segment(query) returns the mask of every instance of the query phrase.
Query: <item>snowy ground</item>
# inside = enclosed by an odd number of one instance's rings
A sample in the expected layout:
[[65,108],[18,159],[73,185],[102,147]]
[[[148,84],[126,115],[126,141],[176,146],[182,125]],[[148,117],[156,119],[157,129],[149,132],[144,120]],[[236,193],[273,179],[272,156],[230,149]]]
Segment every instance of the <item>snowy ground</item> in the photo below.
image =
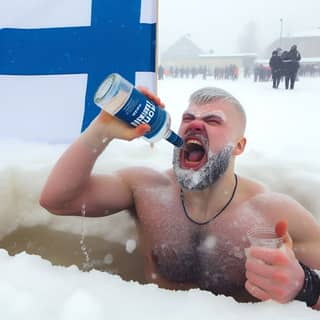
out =
[[[140,280],[141,273],[134,226],[125,214],[105,219],[62,218],[50,215],[38,205],[38,197],[47,175],[55,162],[65,149],[66,145],[50,145],[12,141],[1,141],[0,145],[2,152],[0,162],[0,247],[7,250],[0,250],[0,303],[2,319],[88,319],[128,319],[193,319],[200,316],[205,319],[241,319],[319,319],[319,313],[305,307],[303,303],[295,301],[284,306],[271,302],[253,304],[241,304],[223,296],[216,297],[207,292],[197,290],[175,292],[158,289],[155,285],[142,285],[135,281],[126,282],[118,276],[95,270],[84,272],[74,265],[84,268],[88,267],[117,273],[127,279]],[[209,85],[221,87],[231,92],[241,101],[247,111],[248,121],[246,153],[238,159],[237,173],[261,181],[275,190],[286,193],[297,199],[320,220],[320,200],[318,193],[320,186],[320,166],[317,160],[320,154],[318,143],[320,134],[318,127],[320,79],[301,78],[294,91],[286,91],[282,88],[273,91],[270,83],[255,83],[251,80],[227,81],[209,80],[167,79],[159,82],[159,94],[172,117],[173,127],[177,130],[182,112],[186,106],[188,97],[195,89]],[[152,149],[142,140],[131,142],[113,142],[99,159],[95,168],[95,172],[110,172],[122,167],[133,165],[146,165],[163,171],[171,165],[171,145],[165,141],[160,142]],[[107,245],[113,245],[113,252]],[[26,252],[10,256],[21,251]]]

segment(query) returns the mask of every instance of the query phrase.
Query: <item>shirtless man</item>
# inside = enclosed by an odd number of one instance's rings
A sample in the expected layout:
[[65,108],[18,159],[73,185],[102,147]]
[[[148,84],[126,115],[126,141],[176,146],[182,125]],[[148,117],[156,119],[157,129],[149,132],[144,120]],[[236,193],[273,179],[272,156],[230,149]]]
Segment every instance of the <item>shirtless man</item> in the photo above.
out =
[[[41,205],[56,215],[80,215],[84,204],[87,216],[97,217],[113,214],[127,208],[136,219],[142,246],[146,279],[164,288],[178,289],[199,288],[218,294],[230,295],[239,301],[275,300],[283,304],[297,298],[320,310],[320,281],[313,269],[320,269],[320,226],[306,209],[288,196],[268,191],[260,184],[238,176],[234,172],[235,158],[244,151],[246,143],[245,136],[246,116],[240,103],[226,91],[212,87],[200,89],[191,95],[189,106],[183,115],[179,133],[185,141],[183,148],[174,150],[173,169],[161,172],[148,168],[130,168],[118,171],[111,175],[92,175],[92,169],[98,157],[113,139],[131,140],[141,136],[149,130],[148,125],[141,125],[136,128],[129,127],[117,119],[102,111],[86,130],[65,152],[55,166],[43,190],[40,201]],[[244,249],[250,246],[246,232],[254,226],[271,226],[283,238],[284,244],[281,248],[252,247],[247,257]],[[160,99],[141,87],[143,93],[160,105]]]

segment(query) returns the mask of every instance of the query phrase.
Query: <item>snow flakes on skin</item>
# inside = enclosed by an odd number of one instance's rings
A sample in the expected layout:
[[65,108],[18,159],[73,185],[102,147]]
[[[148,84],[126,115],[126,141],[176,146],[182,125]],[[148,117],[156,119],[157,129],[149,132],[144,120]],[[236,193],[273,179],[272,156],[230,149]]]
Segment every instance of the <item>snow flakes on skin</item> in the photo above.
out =
[[86,232],[85,223],[84,219],[86,215],[86,203],[83,203],[81,207],[81,231],[80,248],[83,255],[85,259],[82,266],[84,270],[88,270],[90,267],[90,258],[89,254],[85,241],[85,236]]
[[130,254],[134,252],[137,246],[136,241],[132,239],[128,239],[130,240],[127,240],[126,245],[126,252],[128,252]]
[[240,259],[243,259],[244,257],[243,249],[240,247],[234,247],[233,254],[234,256]]
[[209,236],[205,238],[205,239],[201,244],[199,248],[201,250],[213,250],[216,244],[217,240],[214,236],[210,235]]
[[137,190],[139,193],[143,193],[145,194],[144,199],[141,200],[144,201],[148,203],[152,200],[156,200],[159,204],[159,208],[165,206],[165,208],[170,208],[170,201],[167,201],[171,198],[172,192],[172,188],[169,187],[157,186],[147,188],[147,190],[145,186],[141,187],[138,187]]
[[147,188],[145,187],[136,189],[136,192],[140,194],[136,203],[136,208],[138,213],[141,217],[140,221],[145,230],[152,230],[153,234],[161,233],[164,239],[167,238],[169,232],[171,239],[174,234],[178,241],[181,236],[181,228],[185,229],[181,223],[184,216],[179,213],[180,207],[180,202],[175,190],[172,187],[162,186],[158,187]]
[[102,143],[105,144],[110,140],[108,139],[110,138],[106,137],[102,139]]
[[[191,111],[196,118],[205,118],[211,116],[216,116],[220,118],[224,121],[228,120],[227,119],[227,117],[225,114],[222,110],[214,110],[216,111],[211,110],[211,105],[202,105],[200,111],[197,105],[193,109],[192,107],[188,110]],[[208,109],[207,111],[204,109]]]
[[113,258],[112,254],[108,254],[104,257],[103,262],[107,265],[111,265],[113,262]]

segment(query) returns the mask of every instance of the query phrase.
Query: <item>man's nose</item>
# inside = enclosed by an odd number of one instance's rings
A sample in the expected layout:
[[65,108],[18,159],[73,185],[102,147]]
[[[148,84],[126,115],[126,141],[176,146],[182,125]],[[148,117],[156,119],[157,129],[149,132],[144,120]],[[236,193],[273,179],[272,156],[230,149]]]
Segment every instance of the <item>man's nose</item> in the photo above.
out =
[[200,132],[205,130],[205,127],[203,121],[197,120],[199,119],[194,119],[189,125],[187,131],[190,132]]

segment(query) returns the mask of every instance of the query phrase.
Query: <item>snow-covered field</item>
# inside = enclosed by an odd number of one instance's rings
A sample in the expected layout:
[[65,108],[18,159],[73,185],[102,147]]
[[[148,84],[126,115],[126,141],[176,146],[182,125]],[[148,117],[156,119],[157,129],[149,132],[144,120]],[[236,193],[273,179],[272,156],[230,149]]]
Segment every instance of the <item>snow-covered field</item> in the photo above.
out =
[[[240,304],[229,298],[198,290],[184,291],[169,291],[160,289],[153,285],[142,285],[135,281],[123,281],[116,273],[127,279],[141,281],[142,277],[140,260],[134,225],[125,213],[106,218],[87,219],[80,217],[57,217],[49,214],[38,205],[38,198],[49,171],[67,145],[50,145],[18,141],[1,141],[0,176],[0,247],[6,249],[0,250],[0,301],[1,319],[134,319],[193,319],[199,316],[204,319],[283,319],[319,319],[320,313],[307,308],[303,303],[296,301],[286,305],[269,302],[253,304]],[[300,78],[294,91],[285,91],[282,83],[279,90],[272,90],[270,82],[256,83],[249,79],[215,81],[209,78],[205,79],[168,79],[160,81],[158,92],[172,118],[173,128],[178,129],[181,114],[187,105],[188,97],[194,90],[204,86],[218,86],[229,91],[237,97],[246,109],[248,119],[246,152],[238,159],[237,170],[239,174],[261,181],[273,189],[290,195],[298,200],[320,220],[320,174],[319,121],[320,79]],[[114,141],[99,159],[95,167],[95,172],[111,172],[119,168],[134,165],[150,166],[162,171],[171,165],[172,147],[165,141],[161,141],[152,148],[142,139],[134,142]],[[94,270],[85,273],[79,269],[92,269],[107,270],[111,273]]]

